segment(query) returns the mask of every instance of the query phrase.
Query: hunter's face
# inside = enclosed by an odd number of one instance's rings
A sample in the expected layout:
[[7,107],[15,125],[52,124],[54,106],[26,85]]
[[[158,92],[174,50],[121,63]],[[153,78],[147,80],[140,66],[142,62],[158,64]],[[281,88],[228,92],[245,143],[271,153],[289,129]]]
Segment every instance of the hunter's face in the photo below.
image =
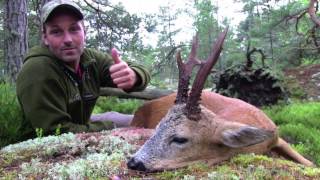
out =
[[80,59],[84,49],[85,39],[85,34],[83,22],[76,17],[71,14],[57,14],[44,24],[43,41],[44,43],[54,55],[63,61],[72,68],[76,68],[79,63]]

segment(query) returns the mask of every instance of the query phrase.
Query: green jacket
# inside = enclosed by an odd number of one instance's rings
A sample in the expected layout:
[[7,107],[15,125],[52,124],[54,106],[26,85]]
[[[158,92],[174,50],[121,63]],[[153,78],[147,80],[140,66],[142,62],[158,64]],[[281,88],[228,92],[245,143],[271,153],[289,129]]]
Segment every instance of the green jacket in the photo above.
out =
[[[54,133],[57,128],[62,132],[90,132],[113,128],[113,124],[109,122],[90,122],[89,119],[99,94],[100,87],[115,87],[110,76],[109,68],[113,63],[111,56],[103,54],[100,52],[90,49],[85,49],[80,61],[80,65],[83,71],[82,79],[64,65],[62,61],[58,59],[45,47],[38,46],[31,49],[24,61],[23,67],[19,73],[17,80],[17,96],[23,110],[26,128],[31,127],[29,132],[27,132],[27,136],[34,135],[36,128],[42,128],[45,135]],[[139,80],[131,91],[136,91],[143,90],[147,85],[150,80],[150,76],[147,70],[140,66],[132,63],[127,63],[137,74]]]

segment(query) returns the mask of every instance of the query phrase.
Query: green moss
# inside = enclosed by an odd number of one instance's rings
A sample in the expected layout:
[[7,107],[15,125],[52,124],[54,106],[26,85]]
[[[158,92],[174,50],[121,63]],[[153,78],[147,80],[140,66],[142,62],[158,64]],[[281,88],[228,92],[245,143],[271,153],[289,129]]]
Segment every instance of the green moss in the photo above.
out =
[[204,176],[209,171],[213,168],[204,163],[196,163],[187,167],[178,169],[173,171],[166,171],[158,173],[155,174],[156,179],[170,180],[173,179],[194,179],[194,178],[198,179],[198,177]]
[[229,166],[225,165],[220,165],[222,166],[218,166],[216,169],[216,173],[217,172],[221,174],[234,174],[234,173],[233,169]]
[[233,158],[232,158],[231,162],[235,164],[240,165],[244,167],[248,167],[250,165],[254,164],[258,164],[262,162],[270,162],[274,161],[270,158],[266,156],[250,154],[242,154],[237,156]]
[[320,118],[320,102],[297,102],[292,104],[286,105],[279,105],[263,108],[264,112],[278,125],[286,124],[291,123],[295,124],[299,123],[303,123],[304,125],[320,129],[319,116]]
[[1,168],[0,170],[0,174],[1,180],[16,180],[17,178],[16,179],[17,175],[17,172],[13,171],[6,173],[8,172],[1,171]]
[[288,160],[276,159],[261,155],[246,154],[244,155],[239,155],[233,158],[227,165],[233,168],[233,171],[237,171],[238,176],[247,179],[298,179],[302,178],[306,176],[309,178],[314,179],[320,178],[319,168],[315,168],[307,167],[300,165]]
[[181,170],[171,171],[165,171],[161,173],[159,173],[155,176],[157,180],[158,179],[164,180],[177,179],[182,179],[186,174],[186,172],[185,171],[180,169]]
[[208,179],[220,179],[222,180],[226,179],[235,180],[239,179],[239,178],[237,173],[238,172],[231,168],[233,167],[225,164],[224,165],[218,166],[212,171],[209,171],[207,175]]
[[309,159],[311,159],[318,165],[320,165],[320,154],[316,152],[320,152],[320,123],[319,119],[320,115],[320,102],[297,102],[287,105],[280,105],[269,107],[263,109],[270,118],[278,125],[280,132],[280,136],[292,144],[292,148],[293,147],[300,153]]
[[302,168],[302,173],[307,176],[311,177],[320,176],[320,169],[318,168],[313,168],[307,167],[303,169]]
[[212,166],[211,168],[208,164],[202,163],[195,163],[197,164],[193,164],[189,166],[187,167],[189,168],[187,168],[189,172],[195,171],[200,172],[206,172],[212,168]]
[[6,166],[12,164],[15,159],[16,159],[16,155],[14,154],[13,154],[7,153],[9,154],[4,154],[0,157],[1,159],[1,161],[0,161],[3,166]]
[[221,172],[212,171],[214,172],[210,172],[208,173],[206,178],[202,178],[204,179],[215,180],[240,180],[240,177],[239,177],[235,174],[219,173]]
[[[304,146],[300,146],[299,149],[295,149],[302,154],[308,158],[313,160],[316,164],[320,165],[320,154],[317,152],[320,152],[320,134],[319,130],[311,127],[306,127],[305,125],[301,124],[285,124],[287,125],[280,126],[280,135],[284,137],[291,140],[293,142],[297,144],[304,144]],[[305,148],[302,147],[307,147]]]

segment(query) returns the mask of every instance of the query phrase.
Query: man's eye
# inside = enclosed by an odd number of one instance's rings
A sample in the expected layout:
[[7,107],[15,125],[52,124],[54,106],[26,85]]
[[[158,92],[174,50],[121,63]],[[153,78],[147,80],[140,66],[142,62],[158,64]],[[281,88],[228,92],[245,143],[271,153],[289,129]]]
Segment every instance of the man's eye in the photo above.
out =
[[59,30],[52,30],[51,29],[50,34],[57,35],[61,33],[61,31]]
[[76,32],[80,30],[80,27],[71,27],[70,30],[72,32]]

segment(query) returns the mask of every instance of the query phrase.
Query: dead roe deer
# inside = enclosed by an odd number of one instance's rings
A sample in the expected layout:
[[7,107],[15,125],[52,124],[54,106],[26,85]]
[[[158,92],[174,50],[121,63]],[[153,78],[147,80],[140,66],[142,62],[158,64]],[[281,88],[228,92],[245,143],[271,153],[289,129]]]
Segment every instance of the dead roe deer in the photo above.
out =
[[[220,34],[207,61],[199,61],[196,56],[198,45],[198,40],[197,35],[193,40],[191,52],[186,63],[182,62],[180,51],[176,55],[179,71],[179,83],[177,93],[148,102],[136,111],[132,125],[148,128],[156,128],[154,135],[149,139],[145,143],[133,156],[127,163],[128,167],[131,169],[143,171],[155,171],[182,167],[197,162],[205,162],[209,164],[215,164],[229,159],[233,156],[240,153],[252,153],[261,154],[271,150],[275,150],[295,161],[308,166],[312,166],[313,164],[291,148],[288,143],[279,137],[276,125],[259,109],[245,102],[238,99],[226,97],[215,93],[206,91],[202,92],[207,77],[213,66],[218,60],[227,31],[227,30]],[[199,65],[200,68],[196,76],[190,94],[188,88],[192,70],[195,65]]]

